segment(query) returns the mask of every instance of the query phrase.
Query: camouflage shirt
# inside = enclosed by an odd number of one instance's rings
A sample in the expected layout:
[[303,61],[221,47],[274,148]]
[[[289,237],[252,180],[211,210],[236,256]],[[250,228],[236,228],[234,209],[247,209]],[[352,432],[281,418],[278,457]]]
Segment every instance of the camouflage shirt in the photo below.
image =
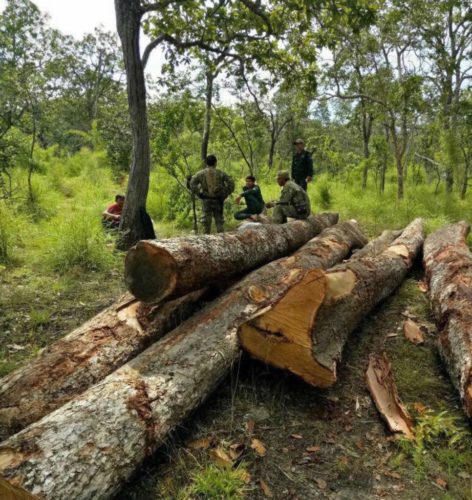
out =
[[306,192],[297,184],[294,181],[290,180],[285,183],[282,189],[280,199],[276,204],[286,206],[292,206],[303,215],[309,215],[311,212],[311,207],[310,200]]
[[203,199],[223,199],[229,196],[233,192],[235,187],[233,179],[229,175],[222,171],[213,167],[207,167],[195,174],[190,181],[190,188],[193,193]]

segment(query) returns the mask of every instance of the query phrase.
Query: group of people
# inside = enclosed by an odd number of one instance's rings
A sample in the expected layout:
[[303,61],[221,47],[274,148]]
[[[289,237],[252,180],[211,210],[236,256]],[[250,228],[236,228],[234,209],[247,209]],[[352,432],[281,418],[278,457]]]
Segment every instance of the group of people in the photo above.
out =
[[[266,203],[254,176],[248,175],[245,180],[245,185],[242,191],[234,200],[239,206],[244,198],[246,207],[234,214],[235,219],[242,221],[261,222],[265,208],[274,208],[271,222],[278,224],[286,223],[288,218],[301,219],[307,218],[311,212],[310,200],[306,192],[308,183],[312,181],[313,175],[313,163],[310,153],[305,149],[303,139],[298,139],[294,142],[295,150],[292,161],[292,176],[286,171],[280,171],[277,175],[277,183],[282,188],[279,200]],[[202,210],[202,222],[206,235],[211,232],[212,220],[214,219],[217,232],[224,232],[224,201],[235,191],[235,183],[231,176],[217,168],[217,157],[210,154],[206,159],[206,167],[198,172],[188,180],[188,186],[192,193],[201,200]],[[119,227],[121,215],[125,199],[124,195],[117,195],[114,203],[103,212],[103,223],[105,227],[113,229]]]
[[[306,192],[308,183],[312,181],[313,173],[313,164],[311,156],[305,149],[303,139],[298,139],[294,141],[295,151],[292,162],[292,179],[288,171],[282,171],[277,174],[277,181],[282,190],[279,200],[265,203],[260,188],[256,183],[256,178],[251,175],[247,176],[245,185],[242,191],[236,198],[235,203],[239,205],[244,198],[246,208],[235,213],[234,216],[236,220],[246,220],[258,222],[266,208],[274,208],[272,219],[272,223],[281,224],[286,223],[288,218],[301,219],[307,218],[311,212],[310,200]],[[189,181],[189,189],[201,200],[202,208],[202,222],[205,233],[210,234],[212,221],[214,218],[217,232],[222,232],[224,228],[224,200],[234,192],[235,186],[233,179],[226,173],[216,168],[217,158],[213,155],[206,157],[206,167],[195,174]]]

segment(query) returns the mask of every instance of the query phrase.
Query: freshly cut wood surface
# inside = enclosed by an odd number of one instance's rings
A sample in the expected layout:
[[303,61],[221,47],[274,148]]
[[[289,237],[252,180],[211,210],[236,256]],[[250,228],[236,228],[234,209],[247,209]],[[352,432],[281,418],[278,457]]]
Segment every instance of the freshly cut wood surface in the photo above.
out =
[[3,439],[54,410],[102,379],[138,354],[155,341],[171,330],[202,306],[204,290],[199,290],[176,300],[160,305],[149,305],[141,303],[128,294],[68,335],[51,344],[36,357],[21,368],[0,379],[0,438]]
[[308,272],[300,283],[292,288],[277,302],[257,315],[241,326],[238,333],[242,347],[254,356],[277,367],[289,370],[314,386],[327,387],[336,382],[336,368],[349,335],[373,307],[389,295],[401,284],[423,244],[423,221],[417,218],[380,254],[375,253],[384,248],[384,244],[370,245],[370,251],[358,256],[354,254],[352,259],[329,270],[314,269]]
[[125,481],[130,478],[145,458],[157,448],[170,431],[180,425],[187,416],[207,398],[218,384],[228,373],[240,352],[237,335],[239,325],[278,300],[295,284],[303,280],[309,269],[329,267],[346,257],[353,246],[362,246],[367,242],[355,223],[347,222],[328,228],[293,255],[273,262],[252,272],[169,334],[99,383],[47,416],[0,444],[0,474],[22,488],[41,497],[51,499],[107,499],[117,492]]
[[438,343],[441,356],[453,383],[459,392],[464,410],[468,417],[472,417],[472,256],[466,241],[470,228],[466,222],[461,222],[445,226],[427,237],[424,247],[424,265],[429,286],[429,294],[432,309],[439,332]]
[[206,286],[210,283],[223,280],[236,275],[240,275],[266,263],[289,254],[318,234],[325,228],[338,222],[338,213],[323,213],[304,220],[299,220],[280,225],[274,224],[264,224],[254,228],[217,234],[182,237],[164,240],[147,240],[139,242],[127,253],[125,264],[125,280],[128,288],[135,297],[146,302],[157,302],[170,297],[177,297]]

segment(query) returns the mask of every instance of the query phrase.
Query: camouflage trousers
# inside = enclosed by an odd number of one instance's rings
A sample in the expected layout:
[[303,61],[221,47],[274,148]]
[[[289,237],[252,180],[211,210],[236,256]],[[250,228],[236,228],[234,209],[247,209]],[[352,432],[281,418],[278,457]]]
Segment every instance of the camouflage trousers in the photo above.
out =
[[294,206],[286,205],[275,205],[272,218],[272,222],[276,224],[283,224],[287,222],[288,217],[296,219],[306,219],[308,216],[308,214],[304,215],[300,215],[296,210]]
[[223,212],[224,202],[217,200],[201,200],[202,206],[202,216],[201,221],[204,228],[205,234],[210,234],[211,232],[212,219],[214,218],[217,232],[224,232],[224,216]]

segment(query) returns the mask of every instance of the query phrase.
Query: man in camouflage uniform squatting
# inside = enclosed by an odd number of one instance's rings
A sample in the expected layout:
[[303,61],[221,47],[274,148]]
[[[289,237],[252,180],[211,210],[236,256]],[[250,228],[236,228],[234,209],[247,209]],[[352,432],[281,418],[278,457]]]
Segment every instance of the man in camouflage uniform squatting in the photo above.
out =
[[226,173],[216,168],[217,158],[213,155],[209,155],[206,159],[206,163],[207,167],[195,174],[190,181],[190,188],[193,193],[201,199],[202,207],[202,223],[204,227],[205,234],[211,234],[212,219],[214,218],[216,226],[217,232],[224,232],[224,213],[223,215],[224,200],[234,191],[235,185],[233,179]]
[[266,203],[266,207],[270,208],[274,207],[272,222],[278,224],[286,223],[288,217],[296,219],[305,219],[310,215],[311,211],[310,199],[305,191],[300,186],[290,179],[288,171],[280,171],[277,176],[277,182],[282,188],[281,195],[279,201]]

